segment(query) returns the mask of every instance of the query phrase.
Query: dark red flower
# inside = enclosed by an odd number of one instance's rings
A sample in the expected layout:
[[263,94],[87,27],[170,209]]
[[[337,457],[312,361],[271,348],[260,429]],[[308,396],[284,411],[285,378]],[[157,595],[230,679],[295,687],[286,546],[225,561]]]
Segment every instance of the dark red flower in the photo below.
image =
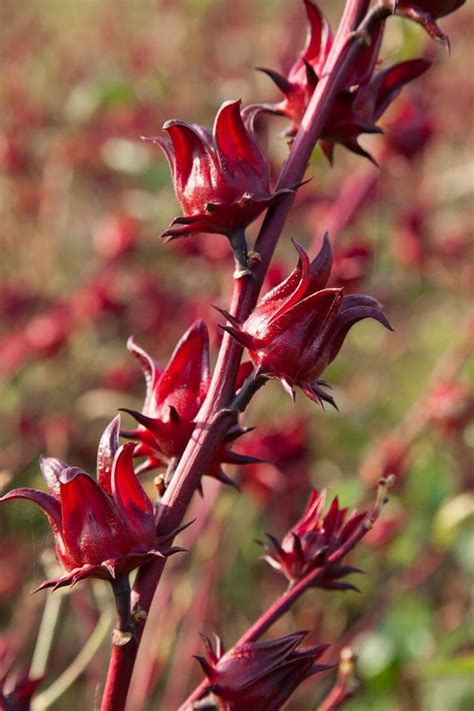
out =
[[203,321],[198,320],[187,330],[178,343],[165,370],[135,342],[132,336],[127,342],[128,351],[137,358],[144,373],[146,382],[146,396],[142,411],[125,410],[137,420],[139,427],[132,431],[123,432],[123,436],[138,440],[135,450],[135,456],[146,456],[146,460],[140,471],[167,465],[172,459],[180,456],[186,447],[195,425],[195,418],[198,413],[207,393],[211,377],[209,359],[209,340],[207,328]]
[[[428,60],[418,59],[400,63],[374,74],[383,33],[383,22],[373,29],[370,45],[360,50],[351,70],[335,99],[321,137],[321,146],[331,161],[335,144],[340,143],[355,153],[373,159],[358,143],[358,137],[364,133],[380,133],[381,129],[375,124],[405,85],[425,72],[431,64]],[[309,102],[321,76],[332,42],[331,30],[326,19],[318,7],[309,0],[305,0],[309,24],[308,41],[301,55],[293,65],[287,78],[272,70],[262,69],[275,83],[285,96],[279,103],[257,105],[248,109],[250,116],[261,110],[287,117],[293,123],[286,135],[295,136]]]
[[93,241],[95,249],[99,256],[106,260],[111,260],[119,258],[125,255],[129,255],[136,245],[138,237],[139,227],[137,220],[129,215],[122,213],[116,213],[106,217],[95,232],[93,236]]
[[264,432],[255,429],[243,442],[242,452],[256,455],[261,459],[260,463],[248,466],[240,472],[240,485],[243,490],[252,494],[263,504],[271,506],[272,496],[275,503],[283,495],[285,499],[285,507],[284,512],[279,506],[273,507],[278,513],[286,516],[299,492],[307,490],[308,483],[309,432],[306,419],[301,418],[286,418],[275,425],[265,428]]
[[426,412],[430,422],[439,432],[448,437],[461,436],[469,423],[474,420],[474,388],[470,387],[467,383],[450,380],[439,380],[431,389],[427,396],[425,403]]
[[399,104],[395,115],[391,116],[389,124],[385,128],[386,146],[390,154],[398,154],[410,160],[422,152],[433,136],[435,129],[433,118],[426,103],[420,95]]
[[329,646],[324,644],[302,649],[297,648],[307,633],[297,632],[272,641],[248,643],[237,647],[224,654],[219,638],[215,652],[208,638],[204,638],[208,658],[196,657],[210,681],[203,694],[211,693],[219,700],[222,711],[240,711],[250,708],[254,711],[275,711],[280,708],[303,681],[316,673],[332,667],[316,663]]
[[252,361],[260,374],[279,379],[294,398],[294,386],[299,386],[308,398],[321,404],[324,400],[334,405],[333,398],[322,389],[327,384],[319,379],[325,369],[336,357],[350,328],[357,322],[366,318],[373,318],[389,329],[392,329],[380,303],[370,296],[360,295],[343,296],[343,288],[325,288],[330,276],[332,265],[332,255],[329,239],[325,236],[321,250],[312,263],[303,248],[295,242],[299,257],[298,265],[286,280],[265,295],[244,323],[240,324],[228,312],[222,311],[232,325],[223,327],[246,348]]
[[423,26],[428,33],[434,38],[449,45],[449,39],[441,30],[437,24],[436,20],[450,14],[460,8],[464,4],[466,0],[397,0],[395,7],[396,14],[409,19],[413,20]]
[[0,709],[3,711],[29,711],[32,697],[42,680],[42,677],[33,679],[29,677],[29,673],[27,668],[19,669],[14,669],[14,655],[7,645],[0,650]]
[[163,126],[170,138],[152,137],[147,139],[160,145],[165,153],[171,168],[176,196],[182,207],[183,215],[174,219],[162,236],[173,238],[204,232],[227,235],[231,241],[237,261],[236,277],[248,273],[246,247],[243,231],[267,207],[280,199],[288,190],[271,191],[269,164],[256,139],[252,115],[243,120],[240,108],[241,101],[226,101],[218,112],[212,133],[204,127],[175,120],[167,121]]
[[[133,455],[147,458],[136,470],[141,473],[153,469],[172,465],[177,462],[187,445],[196,424],[196,418],[207,394],[211,377],[209,357],[209,338],[207,328],[203,321],[197,320],[186,332],[177,345],[166,368],[162,369],[160,365],[130,338],[127,345],[129,350],[138,360],[144,372],[146,383],[146,395],[142,412],[123,408],[136,419],[139,425],[136,429],[122,432],[123,437],[138,440]],[[236,484],[223,473],[220,465],[224,463],[243,464],[259,460],[229,451],[226,445],[247,431],[237,427],[232,429],[219,449],[206,474],[227,483]]]
[[350,246],[335,249],[334,254],[334,272],[331,279],[331,285],[340,287],[344,287],[346,292],[354,292],[366,278],[373,264],[374,251],[371,245],[367,242],[363,240],[354,241]]
[[105,430],[99,445],[97,460],[97,481],[77,467],[70,467],[58,458],[41,458],[40,467],[51,494],[29,488],[18,488],[7,493],[0,501],[20,498],[31,500],[42,508],[48,518],[54,534],[57,554],[67,573],[61,577],[45,581],[38,589],[71,585],[86,577],[97,577],[112,581],[116,578],[123,576],[153,558],[171,554],[175,549],[165,549],[161,545],[165,540],[157,538],[153,505],[143,489],[133,469],[133,444],[129,443],[119,447],[119,417],[116,417]]
[[354,533],[363,526],[367,516],[367,512],[358,513],[354,512],[347,516],[348,508],[340,508],[337,497],[333,500],[328,512],[324,515],[327,492],[313,490],[302,517],[286,535],[280,544],[276,538],[269,535],[271,545],[265,544],[266,554],[265,558],[270,565],[281,573],[293,584],[316,569],[324,569],[324,573],[316,583],[318,587],[342,589],[355,589],[352,584],[337,582],[340,578],[352,572],[357,572],[357,569],[347,566],[342,566],[340,559],[334,564],[330,563]]
[[398,0],[396,6],[398,10],[402,8],[409,7],[416,8],[420,11],[430,14],[433,18],[437,19],[450,14],[461,7],[467,0]]

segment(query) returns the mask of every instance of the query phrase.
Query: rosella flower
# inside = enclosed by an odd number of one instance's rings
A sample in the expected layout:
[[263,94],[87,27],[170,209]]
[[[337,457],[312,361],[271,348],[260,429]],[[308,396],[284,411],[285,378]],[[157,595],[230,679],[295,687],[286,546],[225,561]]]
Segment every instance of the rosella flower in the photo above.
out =
[[244,230],[252,222],[270,205],[279,200],[288,190],[271,191],[269,164],[256,139],[252,116],[243,119],[240,108],[241,101],[226,101],[218,112],[212,133],[204,127],[175,120],[167,121],[162,128],[168,132],[169,138],[153,137],[146,139],[161,145],[170,165],[176,195],[184,214],[174,219],[162,236],[170,239],[204,232],[222,234],[229,238],[233,247],[237,265],[236,277],[250,273],[247,263],[247,254]]
[[3,711],[29,711],[31,707],[31,700],[37,688],[42,681],[42,677],[32,679],[29,676],[28,669],[24,668],[18,670],[14,668],[14,655],[6,646],[0,650],[0,708]]
[[395,115],[391,116],[390,123],[385,128],[386,147],[391,154],[401,155],[408,160],[412,159],[423,151],[435,132],[434,122],[429,110],[419,95],[416,101],[412,98],[398,105]]
[[40,467],[44,478],[50,490],[49,494],[35,489],[19,488],[8,492],[0,501],[15,499],[28,499],[40,506],[48,518],[53,531],[58,558],[67,572],[63,576],[45,581],[38,589],[49,587],[57,588],[74,584],[85,577],[99,577],[113,582],[136,568],[156,557],[163,557],[177,551],[162,546],[170,537],[161,538],[156,535],[153,505],[141,485],[133,469],[133,444],[129,443],[118,447],[119,417],[116,417],[105,430],[99,445],[97,460],[97,480],[77,467],[71,467],[58,458],[41,458]]
[[442,379],[436,383],[428,394],[425,404],[425,409],[430,422],[439,432],[447,437],[461,436],[466,428],[474,419],[474,389],[465,383]]
[[428,33],[434,38],[449,45],[449,39],[441,30],[437,24],[436,20],[450,14],[460,8],[464,4],[466,0],[397,0],[395,7],[396,14],[409,19],[413,20],[423,26]]
[[196,657],[210,682],[203,693],[208,694],[212,693],[224,711],[239,711],[250,708],[254,711],[275,711],[280,708],[303,681],[316,673],[332,667],[316,663],[329,646],[324,644],[302,649],[298,648],[307,633],[298,632],[271,641],[248,643],[237,647],[224,654],[220,640],[217,640],[217,649],[214,651],[209,640],[204,638],[208,658]]
[[277,426],[266,428],[264,434],[258,430],[253,431],[245,441],[242,448],[243,452],[251,453],[261,458],[260,463],[246,467],[240,473],[240,483],[242,488],[253,495],[260,503],[270,506],[272,499],[276,502],[281,495],[285,497],[285,513],[292,509],[292,505],[301,490],[306,490],[308,485],[308,477],[309,433],[306,419],[300,418],[292,418],[279,421]]
[[326,514],[324,512],[327,492],[313,489],[301,518],[284,537],[281,544],[274,536],[268,535],[271,544],[263,544],[266,552],[265,559],[275,569],[284,575],[292,585],[314,572],[315,574],[308,586],[342,590],[356,589],[351,583],[340,582],[340,578],[359,570],[344,564],[344,558],[367,533],[372,527],[387,500],[387,488],[393,484],[391,477],[380,480],[376,500],[369,511],[358,513],[354,511],[348,515],[348,508],[340,508],[337,496],[332,502]]
[[343,296],[343,288],[325,288],[330,276],[332,264],[332,255],[329,239],[325,236],[321,250],[312,263],[301,246],[294,242],[299,255],[298,265],[287,279],[266,294],[242,325],[227,312],[221,311],[232,325],[223,327],[247,349],[250,357],[260,375],[280,379],[284,387],[294,397],[294,386],[299,386],[308,398],[321,404],[325,401],[334,405],[334,399],[322,389],[326,384],[320,377],[325,369],[336,357],[350,328],[357,322],[366,318],[373,318],[391,330],[390,324],[382,309],[381,304],[371,297],[363,295]]
[[347,291],[353,292],[357,289],[367,276],[372,265],[374,255],[374,251],[371,245],[360,239],[349,246],[335,250],[334,257],[334,275],[331,279],[331,285],[343,287]]
[[[350,72],[335,99],[321,137],[321,147],[331,161],[335,144],[340,143],[353,152],[373,160],[371,156],[358,144],[358,137],[364,133],[381,133],[376,123],[406,83],[418,77],[429,68],[430,62],[420,59],[400,63],[374,74],[383,33],[383,23],[379,23],[372,32],[370,46],[360,50]],[[283,100],[274,104],[262,104],[249,108],[249,114],[264,111],[284,116],[293,122],[287,134],[293,138],[299,129],[302,118],[321,76],[332,42],[331,30],[326,19],[317,6],[308,0],[304,0],[309,22],[308,40],[302,54],[293,65],[287,78],[272,70],[262,69],[284,94]]]
[[138,428],[132,431],[123,432],[124,437],[139,440],[135,450],[135,456],[144,456],[148,458],[141,471],[169,464],[171,460],[181,455],[189,440],[195,425],[195,419],[205,398],[210,384],[209,341],[207,327],[203,321],[198,320],[187,330],[178,343],[167,366],[163,369],[152,357],[137,345],[132,337],[128,341],[127,346],[129,351],[139,362],[144,374],[146,383],[146,394],[142,411],[124,410],[135,418],[139,424]]
[[[196,424],[196,418],[207,394],[211,377],[209,357],[209,338],[207,328],[203,321],[197,320],[186,332],[177,345],[166,368],[162,369],[159,364],[130,338],[127,345],[130,352],[137,358],[145,375],[146,395],[142,412],[123,408],[137,420],[138,426],[135,430],[123,431],[122,436],[139,441],[135,447],[134,456],[146,458],[137,470],[141,473],[152,469],[169,466],[178,461],[188,443]],[[260,460],[228,451],[227,445],[247,431],[237,427],[231,430],[217,452],[206,473],[223,482],[236,485],[221,469],[221,463],[243,464]]]
[[354,533],[362,526],[367,516],[366,512],[358,513],[354,512],[347,516],[347,508],[340,508],[337,497],[333,500],[328,512],[324,515],[327,491],[319,492],[313,489],[302,517],[286,535],[280,544],[276,538],[268,535],[271,545],[265,544],[266,554],[265,559],[274,568],[283,574],[292,584],[303,578],[315,569],[324,569],[324,573],[315,585],[320,587],[342,589],[355,589],[350,583],[339,583],[339,579],[357,570],[351,567],[340,565],[340,561],[332,565],[331,560]]

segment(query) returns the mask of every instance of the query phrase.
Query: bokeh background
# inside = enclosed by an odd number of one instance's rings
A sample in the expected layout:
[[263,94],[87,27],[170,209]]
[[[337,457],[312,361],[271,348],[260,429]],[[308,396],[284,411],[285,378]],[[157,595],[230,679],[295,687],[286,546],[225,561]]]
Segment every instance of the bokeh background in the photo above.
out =
[[[387,134],[362,140],[378,159],[381,170],[338,147],[332,168],[317,148],[307,173],[314,179],[301,190],[279,246],[268,284],[277,282],[296,262],[290,236],[315,252],[327,228],[334,244],[337,281],[349,290],[370,293],[383,302],[396,331],[390,334],[369,321],[357,326],[328,374],[340,411],[322,410],[298,397],[295,407],[275,381],[260,391],[244,420],[257,429],[241,441],[240,450],[267,458],[269,463],[226,471],[241,483],[242,495],[205,480],[203,500],[196,499],[197,533],[190,533],[191,553],[170,563],[144,649],[141,674],[132,687],[131,708],[174,710],[201,676],[191,655],[202,652],[198,632],[219,632],[228,647],[284,588],[284,582],[263,562],[256,541],[267,531],[281,537],[301,513],[310,486],[326,487],[347,506],[370,504],[378,476],[395,471],[399,480],[382,520],[351,559],[367,573],[356,580],[361,593],[312,591],[272,631],[272,637],[297,629],[312,630],[307,640],[333,642],[332,660],[348,642],[358,651],[359,692],[347,709],[469,711],[474,705],[474,658],[468,620],[470,582],[474,567],[473,503],[474,419],[472,186],[473,8],[470,4],[442,23],[452,42],[451,56],[416,27],[400,20],[390,21],[382,52],[384,63],[427,54],[436,60],[431,72],[404,92],[382,122]],[[254,66],[288,67],[305,39],[305,12],[299,0],[29,0],[0,2],[2,80],[0,88],[0,383],[1,387],[0,472],[2,486],[41,485],[37,462],[41,452],[93,471],[98,436],[119,407],[139,407],[143,396],[142,375],[124,346],[129,335],[165,364],[178,338],[197,316],[209,324],[215,355],[220,336],[214,304],[228,306],[232,266],[226,239],[209,235],[164,246],[158,235],[178,212],[166,163],[158,147],[140,141],[141,135],[156,135],[168,117],[209,124],[222,101],[240,97],[244,103],[277,99],[268,79],[254,71]],[[13,657],[16,669],[33,662],[33,673],[45,676],[34,709],[92,708],[99,695],[107,661],[111,602],[101,583],[81,584],[71,593],[29,593],[56,565],[46,521],[29,504],[13,503],[0,511],[0,652],[6,668]],[[283,119],[263,121],[260,132],[276,171],[287,153]],[[53,703],[47,701],[47,689],[85,646],[93,659]],[[287,709],[314,709],[333,681],[328,674],[304,685]],[[335,24],[343,3],[322,0],[320,6]]]

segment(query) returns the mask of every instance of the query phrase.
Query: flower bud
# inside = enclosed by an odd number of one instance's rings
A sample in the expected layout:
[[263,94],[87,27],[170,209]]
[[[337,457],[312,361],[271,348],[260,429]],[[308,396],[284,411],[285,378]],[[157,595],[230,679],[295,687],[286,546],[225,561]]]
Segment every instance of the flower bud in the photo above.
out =
[[334,399],[323,389],[327,384],[320,377],[326,368],[336,357],[350,328],[357,322],[366,318],[373,318],[392,331],[391,326],[379,302],[369,296],[353,294],[345,297],[342,288],[325,288],[330,277],[332,265],[332,253],[329,241],[326,235],[320,251],[311,264],[305,250],[295,242],[299,257],[298,265],[288,278],[265,295],[244,323],[240,324],[228,312],[222,312],[232,325],[223,327],[246,348],[259,374],[280,379],[286,390],[294,397],[294,386],[300,387],[308,398],[321,404],[325,401],[335,406]]

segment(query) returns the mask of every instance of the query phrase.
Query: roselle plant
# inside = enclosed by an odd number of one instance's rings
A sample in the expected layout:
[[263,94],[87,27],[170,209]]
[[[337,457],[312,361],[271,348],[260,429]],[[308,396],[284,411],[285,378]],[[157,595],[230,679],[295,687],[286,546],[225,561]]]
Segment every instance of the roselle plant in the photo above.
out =
[[[120,415],[110,422],[98,444],[96,477],[55,457],[43,457],[39,464],[49,492],[26,487],[12,488],[0,500],[27,499],[41,507],[52,529],[61,573],[48,578],[38,589],[72,587],[89,577],[106,581],[115,600],[116,622],[111,643],[111,656],[100,707],[102,711],[120,711],[126,707],[133,675],[138,673],[144,640],[156,613],[166,560],[172,556],[180,573],[185,575],[187,550],[180,542],[196,543],[212,507],[205,481],[213,480],[215,498],[219,482],[239,488],[239,480],[228,475],[225,465],[243,465],[243,478],[263,461],[256,451],[238,451],[251,427],[241,421],[250,402],[262,398],[267,382],[276,378],[295,401],[298,389],[318,406],[337,405],[323,373],[336,358],[350,329],[361,320],[372,319],[391,331],[390,321],[376,296],[347,291],[359,278],[339,270],[332,274],[334,236],[322,226],[312,256],[294,240],[298,263],[291,273],[275,281],[261,298],[259,294],[296,197],[316,188],[305,179],[307,166],[317,145],[333,161],[336,143],[372,160],[372,155],[359,144],[361,134],[382,132],[378,122],[406,85],[422,76],[431,66],[431,60],[419,57],[387,67],[379,66],[384,30],[394,14],[422,25],[434,39],[449,42],[436,21],[458,9],[464,2],[405,2],[394,0],[346,0],[339,26],[334,35],[322,10],[310,0],[303,1],[309,25],[307,43],[286,74],[263,68],[283,94],[283,99],[243,105],[239,98],[226,101],[218,110],[213,129],[172,118],[162,126],[167,135],[144,136],[164,150],[182,213],[161,233],[168,240],[201,240],[204,233],[228,238],[236,269],[226,274],[233,287],[230,304],[217,304],[222,335],[215,365],[211,367],[209,328],[201,318],[188,326],[164,368],[130,336],[127,347],[144,374],[146,393],[141,411],[127,406],[119,408],[137,421],[133,429],[121,428]],[[195,655],[205,675],[201,683],[181,704],[179,709],[279,710],[306,679],[315,684],[335,667],[329,652],[337,640],[307,643],[308,630],[279,635],[271,629],[299,599],[317,589],[332,592],[356,590],[352,577],[360,571],[346,558],[375,525],[394,480],[393,471],[405,451],[394,442],[392,460],[380,470],[372,505],[362,512],[348,512],[335,497],[327,508],[326,493],[310,489],[307,506],[282,539],[270,533],[263,544],[265,559],[284,581],[287,587],[227,651],[218,636],[214,643],[203,636],[204,655]],[[273,114],[287,120],[288,156],[275,180],[261,137],[261,124],[273,120]],[[401,112],[392,123],[395,138],[386,150],[412,157],[418,151],[417,135],[428,141],[430,131],[422,119],[412,128],[412,112]],[[318,709],[338,709],[354,694],[353,653],[343,649],[336,685]],[[120,220],[119,236],[98,239],[99,251],[112,260],[125,259],[136,246],[133,224]],[[0,701],[5,709],[27,708],[40,680],[31,678],[7,688],[4,673]],[[108,292],[95,278],[90,287],[97,287],[94,314],[109,307]],[[187,511],[197,492],[204,497],[202,520],[187,520]],[[350,255],[335,252],[336,266],[355,256],[365,262],[370,253],[361,246]],[[250,244],[246,228],[265,215],[254,244]],[[155,474],[153,502],[141,478],[152,470]],[[80,308],[71,304],[60,310],[76,322]],[[67,338],[62,328],[52,342],[51,349]],[[438,426],[449,427],[453,419],[448,412]],[[78,303],[83,305],[87,294],[79,294]],[[105,270],[105,282],[115,272]]]

